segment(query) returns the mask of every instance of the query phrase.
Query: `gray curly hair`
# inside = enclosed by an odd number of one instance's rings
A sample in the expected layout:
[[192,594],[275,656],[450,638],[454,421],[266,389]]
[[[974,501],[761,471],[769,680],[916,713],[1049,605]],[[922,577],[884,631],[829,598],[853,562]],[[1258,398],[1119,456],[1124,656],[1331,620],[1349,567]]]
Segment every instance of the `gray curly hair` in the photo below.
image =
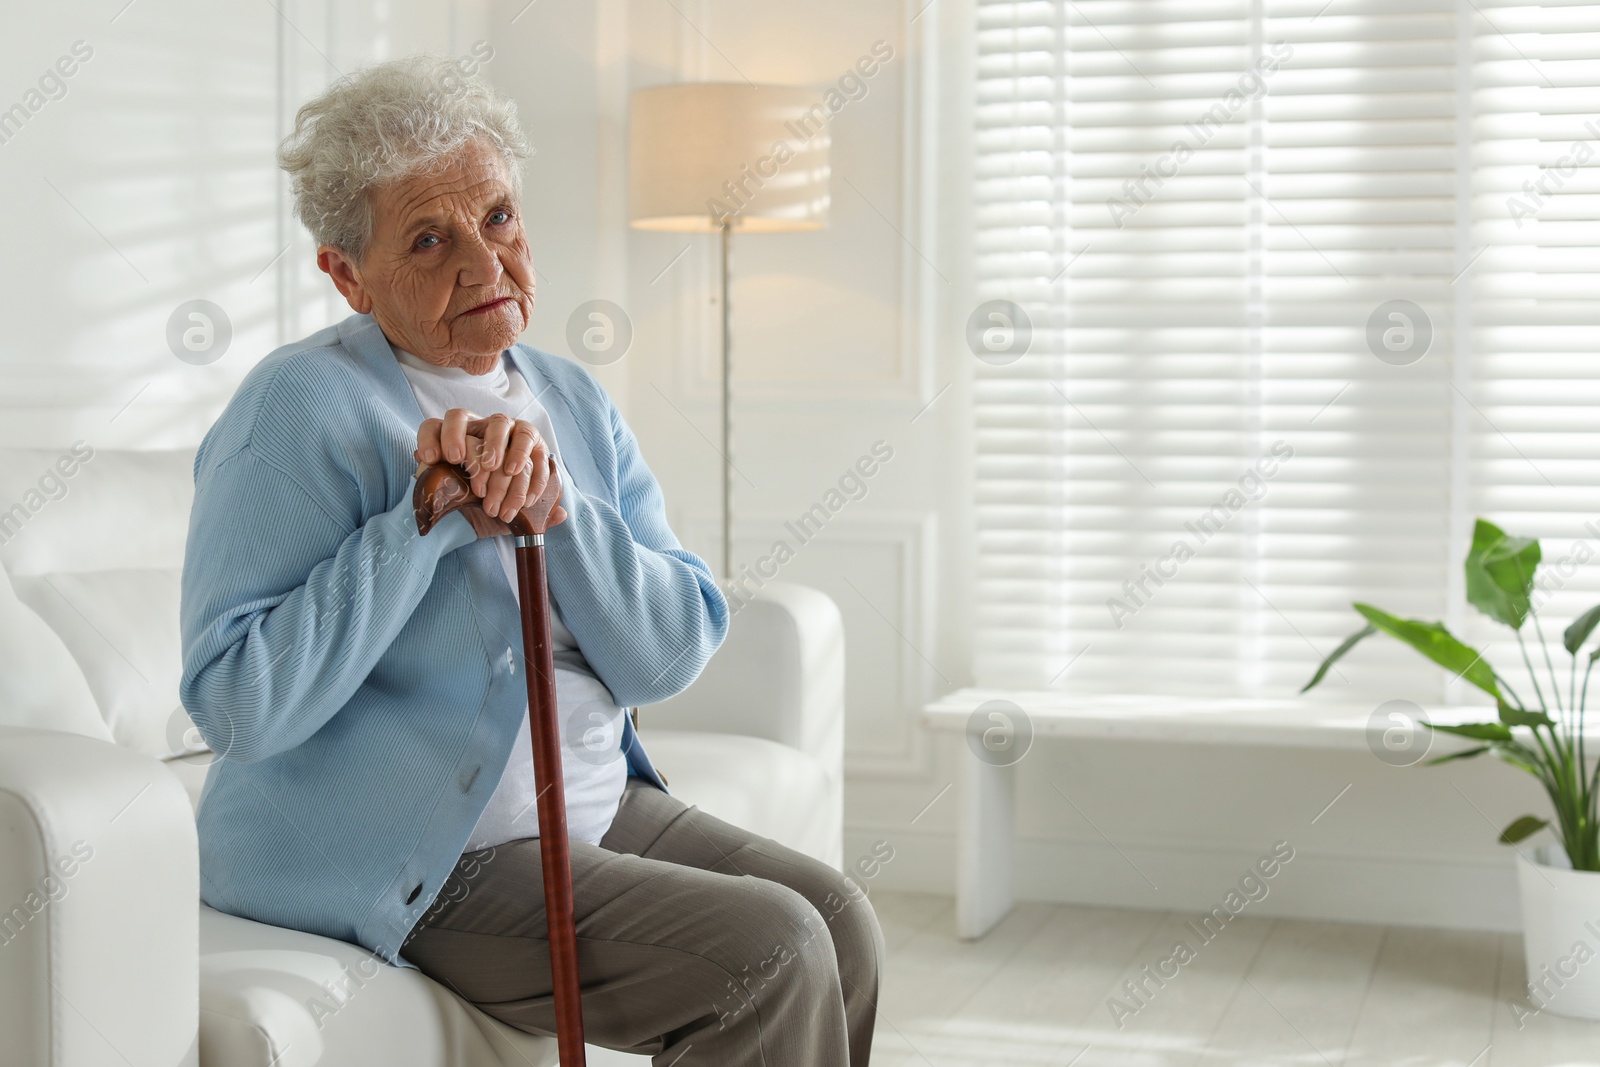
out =
[[278,165],[290,174],[295,213],[320,245],[333,245],[360,263],[372,234],[371,192],[381,185],[439,166],[471,139],[483,138],[501,154],[515,194],[521,193],[520,160],[532,154],[517,121],[515,104],[496,95],[481,79],[465,75],[452,60],[434,55],[416,55],[377,64],[340,79],[297,111],[294,129],[278,148]]

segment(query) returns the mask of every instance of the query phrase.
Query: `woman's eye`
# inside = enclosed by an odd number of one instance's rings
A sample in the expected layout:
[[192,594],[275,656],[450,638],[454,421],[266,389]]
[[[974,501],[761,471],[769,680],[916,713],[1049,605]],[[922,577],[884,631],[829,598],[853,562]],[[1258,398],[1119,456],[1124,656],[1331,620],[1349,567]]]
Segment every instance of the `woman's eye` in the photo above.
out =
[[429,249],[438,245],[439,239],[437,235],[427,234],[417,240],[415,247],[422,249]]
[[511,217],[508,211],[501,209],[496,209],[489,217],[490,225],[501,225],[509,221]]

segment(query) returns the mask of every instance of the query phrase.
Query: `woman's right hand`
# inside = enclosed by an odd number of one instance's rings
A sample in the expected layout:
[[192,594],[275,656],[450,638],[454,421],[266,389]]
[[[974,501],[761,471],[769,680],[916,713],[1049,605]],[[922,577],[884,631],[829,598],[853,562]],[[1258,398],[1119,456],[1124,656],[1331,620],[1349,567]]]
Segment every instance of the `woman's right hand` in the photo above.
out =
[[[533,423],[502,414],[480,417],[466,408],[448,410],[443,418],[425,419],[419,427],[415,460],[429,465],[443,460],[459,466],[468,474],[474,494],[480,498],[483,504],[462,509],[480,537],[500,536],[510,531],[506,524],[524,507],[537,501],[544,491],[549,477],[549,451]],[[558,505],[551,511],[547,524],[554,525],[565,518],[565,510]]]

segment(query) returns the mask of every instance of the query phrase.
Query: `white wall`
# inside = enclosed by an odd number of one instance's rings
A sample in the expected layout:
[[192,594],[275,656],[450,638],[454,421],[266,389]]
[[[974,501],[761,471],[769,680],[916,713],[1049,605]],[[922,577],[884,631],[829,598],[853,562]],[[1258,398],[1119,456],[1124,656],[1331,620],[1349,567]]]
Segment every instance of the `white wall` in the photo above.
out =
[[[844,611],[848,643],[847,861],[887,839],[897,850],[874,884],[949,891],[957,744],[934,744],[916,723],[923,701],[969,682],[972,574],[970,356],[960,338],[972,299],[966,242],[971,154],[962,76],[971,62],[970,0],[776,3],[771,0],[470,0],[453,3],[280,0],[281,16],[270,5],[111,1],[8,10],[0,109],[9,106],[79,39],[95,53],[0,149],[0,181],[13,233],[3,272],[8,327],[0,341],[0,443],[63,446],[80,437],[101,448],[195,444],[247,369],[269,349],[345,314],[288,211],[271,153],[297,105],[341,69],[419,48],[464,55],[481,39],[496,49],[486,74],[516,98],[537,153],[525,169],[527,211],[541,287],[528,341],[566,355],[566,318],[587,299],[608,298],[626,307],[636,330],[633,350],[599,374],[621,403],[665,489],[675,530],[710,560],[718,554],[717,320],[714,240],[626,230],[626,102],[630,89],[669,81],[736,78],[825,87],[882,39],[896,56],[834,120],[832,226],[817,234],[736,237],[734,255],[736,562],[753,562],[786,536],[797,551],[780,576],[824,588]],[[1264,911],[1504,926],[1514,923],[1510,856],[1491,842],[1498,825],[1541,804],[1530,783],[1499,765],[1397,770],[1364,756],[1111,743],[1040,747],[1020,765],[1021,894],[1032,898],[1208,908],[1252,859],[1283,838],[1299,851]],[[223,306],[236,331],[227,355],[205,367],[179,361],[165,344],[166,320],[179,303],[199,297]],[[805,546],[784,530],[880,439],[895,457]]]
[[[933,746],[916,721],[922,702],[967,681],[970,570],[954,562],[970,557],[968,426],[962,403],[970,370],[942,324],[960,277],[957,261],[944,252],[934,59],[940,23],[917,3],[706,2],[629,4],[630,89],[687,79],[807,85],[821,94],[882,40],[895,54],[832,119],[831,225],[813,234],[735,236],[731,262],[734,366],[735,572],[774,555],[779,541],[794,553],[778,577],[819,587],[840,604],[847,634],[847,863],[868,854],[875,838],[929,851],[928,870],[943,879],[950,835],[937,831],[918,847],[907,822],[939,789]],[[719,559],[717,247],[714,237],[633,232],[628,239],[628,308],[638,329],[629,372],[629,417],[666,489],[675,529],[692,549]],[[894,456],[805,544],[786,525],[826,497],[846,471],[877,445]],[[928,885],[908,858],[883,873],[884,884]]]
[[195,439],[207,412],[235,385],[240,360],[194,367],[177,360],[164,344],[165,320],[180,302],[202,296],[230,308],[236,352],[259,349],[274,337],[273,278],[255,278],[274,256],[276,183],[270,159],[259,150],[270,143],[275,121],[275,31],[270,7],[235,11],[197,0],[136,5],[118,15],[120,2],[8,6],[0,108],[24,101],[41,74],[80,40],[92,54],[66,82],[65,96],[42,104],[0,148],[0,184],[12,232],[3,272],[7,326],[0,347],[1,434],[7,443],[65,444],[80,437],[97,446]]
[[[267,352],[349,312],[314,266],[308,240],[291,216],[273,154],[298,105],[336,76],[369,61],[424,48],[462,55],[485,33],[483,5],[475,0],[399,3],[286,0],[273,4],[224,5],[195,0],[101,0],[75,5],[13,4],[6,9],[0,106],[38,104],[0,146],[0,188],[13,230],[3,270],[7,327],[0,342],[0,443],[57,446],[82,438],[97,448],[195,445],[247,370]],[[231,324],[232,341],[215,361],[198,365],[178,359],[166,343],[167,321],[179,305],[194,298],[215,302]],[[29,99],[28,92],[76,42],[89,54],[63,86]]]
[[[880,38],[897,56],[833,122],[833,224],[820,234],[736,237],[733,260],[736,565],[756,561],[874,440],[889,441],[896,456],[782,571],[782,577],[824,588],[842,607],[848,636],[847,862],[866,855],[880,838],[897,849],[875,884],[951,892],[955,781],[960,742],[934,744],[915,723],[924,699],[971,682],[972,571],[970,369],[961,329],[973,304],[969,261],[970,113],[963,85],[973,59],[970,1],[787,4],[714,0],[667,5],[639,0],[599,31],[597,49],[628,40],[627,88],[684,80],[743,80],[826,86]],[[1265,913],[1509,928],[1516,924],[1512,853],[1492,843],[1500,825],[1541,805],[1534,783],[1498,764],[1396,769],[1366,755],[1109,743],[1038,747],[1019,767],[1019,893],[1025,898],[1206,910],[1273,841],[1290,840],[1298,855],[1258,910]],[[718,553],[717,320],[714,239],[631,232],[626,239],[626,306],[638,332],[626,365],[628,416],[666,489],[675,530],[709,559]],[[609,153],[597,152],[599,188],[625,185],[623,130]],[[600,93],[615,100],[617,72],[606,71]],[[595,216],[615,226],[614,205]]]

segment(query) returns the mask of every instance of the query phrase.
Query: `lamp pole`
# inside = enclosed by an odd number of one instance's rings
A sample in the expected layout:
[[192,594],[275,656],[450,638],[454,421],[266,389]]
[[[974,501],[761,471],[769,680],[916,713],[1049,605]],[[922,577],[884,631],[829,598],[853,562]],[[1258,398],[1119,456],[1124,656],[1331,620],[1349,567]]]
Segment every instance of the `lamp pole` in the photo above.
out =
[[722,321],[721,356],[722,360],[721,393],[722,481],[722,573],[731,590],[733,581],[732,558],[732,512],[731,411],[731,321],[729,305],[729,263],[731,220],[725,217],[720,225],[721,262],[720,271],[721,317]]
[[[827,224],[830,139],[825,122],[817,126],[817,95],[807,86],[754,85],[747,81],[668,84],[636,89],[629,98],[629,224],[636,229],[673,233],[718,234],[720,248],[721,344],[721,533],[719,581],[734,583],[733,521],[732,382],[730,268],[732,231],[771,233],[817,230]],[[768,159],[778,141],[788,144],[798,134],[791,165],[782,183],[762,190],[761,175],[751,175],[751,161]],[[744,184],[745,176],[755,177],[757,193]],[[708,548],[705,559],[718,569]]]

